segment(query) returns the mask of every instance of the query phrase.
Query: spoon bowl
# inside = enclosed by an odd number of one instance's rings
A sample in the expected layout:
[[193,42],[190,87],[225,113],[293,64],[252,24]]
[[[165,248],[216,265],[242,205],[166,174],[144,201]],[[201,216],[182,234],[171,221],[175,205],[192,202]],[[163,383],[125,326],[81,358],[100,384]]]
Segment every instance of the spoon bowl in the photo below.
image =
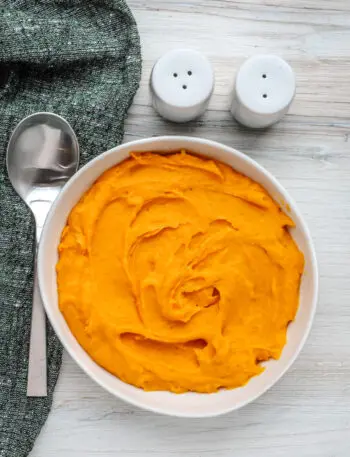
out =
[[[7,170],[12,186],[33,212],[37,225],[36,229],[41,229],[49,208],[57,196],[63,186],[76,171],[79,163],[79,145],[73,129],[65,119],[53,113],[39,112],[24,118],[17,126],[11,136],[7,150]],[[41,231],[37,230],[37,239],[39,239]]]
[[[46,217],[54,201],[65,184],[77,170],[79,162],[79,145],[73,129],[65,119],[53,113],[39,112],[26,117],[17,125],[10,138],[8,146],[6,159],[8,175],[12,185],[16,191],[33,213],[36,224],[36,247],[38,245]],[[27,391],[27,396],[46,396],[47,392],[46,371],[46,343],[45,316],[38,287],[37,276],[35,267],[34,276],[33,303]]]

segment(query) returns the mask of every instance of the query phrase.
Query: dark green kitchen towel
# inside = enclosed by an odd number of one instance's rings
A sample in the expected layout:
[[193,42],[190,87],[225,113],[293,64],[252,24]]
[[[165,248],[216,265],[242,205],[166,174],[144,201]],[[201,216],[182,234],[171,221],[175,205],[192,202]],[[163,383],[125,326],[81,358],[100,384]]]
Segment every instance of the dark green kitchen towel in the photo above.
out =
[[31,312],[34,228],[30,213],[13,190],[7,178],[5,159],[6,147],[11,131],[22,118],[37,111],[52,111],[66,118],[76,131],[80,143],[82,164],[103,151],[121,142],[123,135],[123,124],[127,110],[139,85],[141,62],[139,37],[134,19],[124,0],[0,0],[0,307],[0,457],[22,457],[28,454],[49,413],[54,389],[60,367],[62,349],[52,329],[48,328],[47,344],[48,352],[48,386],[49,394],[47,398],[26,398],[26,385]]

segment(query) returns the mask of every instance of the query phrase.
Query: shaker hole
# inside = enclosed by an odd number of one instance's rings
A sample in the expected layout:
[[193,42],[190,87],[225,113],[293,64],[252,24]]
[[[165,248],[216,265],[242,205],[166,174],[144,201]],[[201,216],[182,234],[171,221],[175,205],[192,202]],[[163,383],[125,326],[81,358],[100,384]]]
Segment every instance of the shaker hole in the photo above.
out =
[[265,98],[267,98],[267,94],[263,94],[263,98],[267,99]]
[[268,77],[266,76],[268,75],[264,74],[263,73],[262,78],[266,79]]
[[183,85],[182,87],[183,89],[187,89],[187,85]]
[[177,73],[173,73],[173,77],[176,78],[178,77],[178,74]]
[[190,76],[192,75],[192,71],[189,70],[188,73],[189,77]]

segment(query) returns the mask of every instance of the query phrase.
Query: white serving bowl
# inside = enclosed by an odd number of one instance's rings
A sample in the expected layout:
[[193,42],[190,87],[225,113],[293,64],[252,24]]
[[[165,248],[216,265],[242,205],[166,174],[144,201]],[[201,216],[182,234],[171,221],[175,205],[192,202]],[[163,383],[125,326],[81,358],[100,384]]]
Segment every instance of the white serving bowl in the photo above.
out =
[[[187,417],[205,417],[219,415],[240,408],[257,398],[277,382],[292,364],[303,347],[311,326],[315,312],[318,292],[318,280],[316,256],[311,238],[307,227],[293,200],[275,178],[257,163],[245,155],[231,148],[215,142],[191,137],[170,136],[150,138],[121,145],[100,155],[80,169],[65,186],[55,202],[47,218],[40,242],[38,257],[38,267],[39,281],[43,302],[49,319],[57,335],[71,356],[87,374],[101,386],[114,395],[132,404],[145,409],[174,416]],[[130,152],[141,152],[148,151],[171,152],[182,148],[224,162],[243,174],[260,183],[281,206],[288,209],[296,225],[291,231],[293,237],[305,257],[305,269],[301,283],[299,308],[295,320],[288,328],[287,343],[279,360],[265,362],[266,369],[262,374],[251,379],[246,386],[230,390],[224,390],[211,394],[188,393],[178,394],[167,392],[147,392],[123,382],[96,364],[82,348],[71,332],[59,309],[55,266],[58,259],[57,248],[59,244],[61,233],[70,212],[82,195],[104,171],[117,164],[129,156]]]

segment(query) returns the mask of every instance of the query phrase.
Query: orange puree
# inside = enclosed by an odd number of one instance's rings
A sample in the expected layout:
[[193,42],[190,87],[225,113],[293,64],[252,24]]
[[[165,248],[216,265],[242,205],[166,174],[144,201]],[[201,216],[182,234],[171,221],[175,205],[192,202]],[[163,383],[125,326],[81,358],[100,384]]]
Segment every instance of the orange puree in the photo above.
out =
[[294,224],[260,185],[220,162],[194,156],[183,151],[172,155],[150,153],[138,154],[105,172],[72,210],[62,234],[57,267],[59,306],[72,332],[80,344],[98,364],[124,381],[147,390],[213,392],[221,388],[232,388],[243,385],[252,377],[264,371],[260,361],[279,358],[285,344],[288,323],[294,319],[298,306],[300,280],[303,270],[303,257],[287,230]]

